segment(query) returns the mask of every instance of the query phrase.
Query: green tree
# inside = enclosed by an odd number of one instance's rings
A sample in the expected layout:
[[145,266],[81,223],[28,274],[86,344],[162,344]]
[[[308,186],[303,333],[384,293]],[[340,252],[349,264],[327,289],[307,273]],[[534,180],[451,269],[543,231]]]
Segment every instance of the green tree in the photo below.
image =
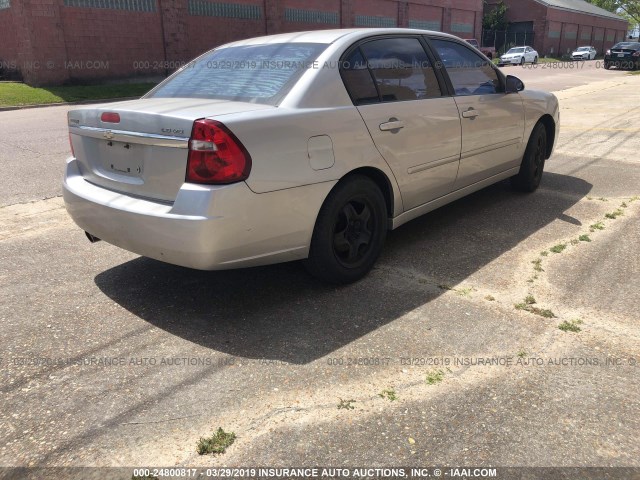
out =
[[505,1],[500,1],[484,15],[483,20],[483,26],[484,30],[496,30],[501,31],[506,30],[508,26],[508,22],[506,16],[508,8],[504,2]]

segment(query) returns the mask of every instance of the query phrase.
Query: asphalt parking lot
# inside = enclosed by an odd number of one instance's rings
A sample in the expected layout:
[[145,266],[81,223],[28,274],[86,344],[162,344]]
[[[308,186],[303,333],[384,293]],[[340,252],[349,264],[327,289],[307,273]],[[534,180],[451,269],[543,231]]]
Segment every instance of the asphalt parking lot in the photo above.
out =
[[[561,134],[539,190],[533,195],[514,194],[505,181],[418,219],[392,232],[376,269],[365,280],[343,288],[328,287],[309,277],[298,263],[226,272],[196,272],[139,257],[102,242],[92,245],[67,217],[60,196],[60,180],[67,151],[66,106],[0,112],[0,158],[4,171],[0,197],[0,391],[0,466],[302,466],[406,466],[421,465],[640,467],[640,366],[639,289],[640,253],[640,76],[597,68],[593,61],[579,69],[509,67],[506,72],[520,76],[528,87],[554,90],[561,101]],[[236,433],[237,439],[223,456],[198,456],[195,442],[220,427]],[[581,331],[561,331],[561,323]]]

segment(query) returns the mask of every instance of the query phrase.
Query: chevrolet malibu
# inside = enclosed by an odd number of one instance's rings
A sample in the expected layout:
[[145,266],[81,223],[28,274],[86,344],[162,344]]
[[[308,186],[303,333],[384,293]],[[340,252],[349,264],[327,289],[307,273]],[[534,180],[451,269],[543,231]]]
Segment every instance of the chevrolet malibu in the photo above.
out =
[[506,178],[518,191],[533,192],[540,183],[545,162],[551,154],[559,127],[559,106],[554,94],[527,90],[518,78],[503,75],[489,60],[459,38],[442,33],[407,29],[353,29],[285,34],[245,40],[221,46],[195,59],[140,99],[71,110],[68,115],[72,157],[67,160],[63,195],[69,215],[93,242],[102,239],[121,248],[168,263],[204,270],[219,270],[301,260],[312,274],[328,282],[347,283],[365,276],[381,252],[387,231],[441,206]]

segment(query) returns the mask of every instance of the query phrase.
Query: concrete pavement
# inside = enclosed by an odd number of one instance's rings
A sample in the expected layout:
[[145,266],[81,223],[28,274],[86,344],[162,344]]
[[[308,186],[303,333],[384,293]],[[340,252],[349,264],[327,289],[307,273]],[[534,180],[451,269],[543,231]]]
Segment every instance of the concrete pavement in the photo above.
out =
[[[640,466],[637,438],[640,414],[638,299],[638,221],[640,214],[639,122],[640,76],[621,75],[560,92],[562,132],[539,191],[532,195],[516,194],[503,182],[416,220],[391,233],[378,267],[364,280],[348,287],[330,288],[308,277],[297,263],[228,272],[196,272],[141,258],[101,242],[92,246],[66,216],[60,198],[23,202],[57,194],[59,183],[48,176],[60,166],[44,165],[26,187],[19,176],[2,187],[2,204],[22,203],[0,208],[0,325],[0,391],[0,466],[96,465],[115,466],[170,465],[362,466],[423,465],[570,466]],[[239,435],[225,455],[201,457],[195,453],[195,442],[220,426]],[[513,308],[531,294],[538,308],[552,310],[554,319]],[[558,324],[579,320],[580,333],[560,331]],[[14,141],[3,134],[3,163]],[[378,395],[391,388],[398,396],[393,402]],[[63,154],[65,138],[51,141]],[[339,402],[351,400],[353,409],[338,409]],[[479,364],[479,359],[496,359],[497,365]],[[561,254],[548,250],[562,244]]]

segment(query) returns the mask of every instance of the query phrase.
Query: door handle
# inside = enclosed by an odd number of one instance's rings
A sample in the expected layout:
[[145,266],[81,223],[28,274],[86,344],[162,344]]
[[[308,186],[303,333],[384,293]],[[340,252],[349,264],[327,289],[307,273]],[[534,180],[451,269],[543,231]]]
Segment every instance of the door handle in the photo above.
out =
[[387,131],[398,130],[404,127],[405,125],[403,121],[399,120],[396,118],[390,118],[388,122],[383,123],[379,125],[380,130],[383,131]]
[[470,108],[466,111],[463,111],[462,113],[462,117],[467,118],[473,119],[479,115],[479,112],[472,108]]

